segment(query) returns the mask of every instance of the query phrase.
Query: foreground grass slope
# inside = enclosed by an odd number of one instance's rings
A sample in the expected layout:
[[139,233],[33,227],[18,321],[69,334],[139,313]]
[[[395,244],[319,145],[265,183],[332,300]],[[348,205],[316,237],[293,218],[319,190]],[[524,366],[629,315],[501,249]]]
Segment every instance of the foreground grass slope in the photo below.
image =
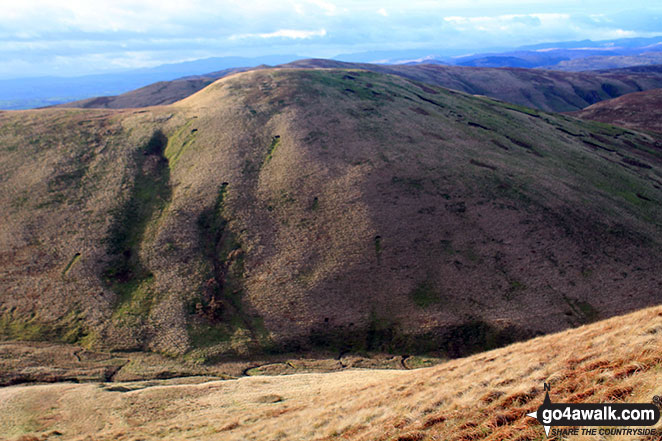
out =
[[[542,426],[525,414],[536,410],[543,400],[543,381],[551,384],[553,402],[650,402],[654,395],[662,395],[662,307],[657,306],[634,313],[435,366],[412,371],[352,370],[336,373],[246,378],[189,385],[182,378],[177,385],[164,382],[109,384],[63,384],[0,388],[0,430],[8,439],[127,440],[143,439],[304,440],[545,440]],[[568,439],[598,439],[573,437]]]
[[96,348],[155,351],[201,361],[274,352],[312,350],[424,353],[455,357],[659,303],[661,276],[662,165],[659,140],[647,134],[543,112],[426,85],[398,77],[357,70],[265,69],[224,78],[186,99],[169,106],[124,110],[51,109],[0,113],[0,290],[0,330],[5,338],[62,341]]

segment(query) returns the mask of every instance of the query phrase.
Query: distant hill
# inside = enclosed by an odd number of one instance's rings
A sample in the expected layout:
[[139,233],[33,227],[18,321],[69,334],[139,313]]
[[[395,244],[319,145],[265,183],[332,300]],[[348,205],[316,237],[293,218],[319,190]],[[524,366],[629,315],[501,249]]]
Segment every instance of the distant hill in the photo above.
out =
[[145,107],[159,105],[171,104],[183,98],[191,95],[207,86],[217,79],[230,74],[248,70],[251,68],[232,68],[202,76],[188,77],[171,81],[165,81],[159,82],[115,96],[105,96],[92,98],[61,104],[54,107],[79,108],[108,108],[115,109]]
[[478,67],[508,67],[541,68],[553,70],[572,71],[581,71],[605,69],[643,65],[662,64],[662,36],[647,38],[634,38],[599,41],[586,41],[550,43],[519,48],[513,51],[476,54],[453,58],[449,64]]
[[[322,59],[307,59],[283,65],[288,68],[330,68],[363,69],[374,72],[397,75],[406,78],[469,93],[493,97],[504,101],[548,111],[571,111],[581,109],[596,102],[636,91],[662,87],[662,66],[652,66],[645,70],[623,70],[577,73],[507,68],[502,69],[433,65],[384,65],[342,62]],[[158,83],[115,97],[105,97],[63,104],[59,107],[112,108],[141,107],[175,102],[203,88],[214,80],[245,69],[229,69],[188,79],[178,80],[175,84]]]
[[242,57],[217,57],[164,65],[154,67],[103,74],[72,77],[48,77],[5,79],[0,79],[0,109],[16,110],[50,106],[78,100],[99,97],[114,96],[158,82],[170,81],[199,74],[244,66],[254,67],[264,64],[279,64],[302,58],[294,55],[275,55],[252,58]]
[[[332,351],[426,353],[457,357],[659,303],[662,236],[662,159],[659,139],[649,135],[445,89],[398,76],[355,69],[307,69],[264,69],[231,75],[174,104],[136,109],[49,109],[0,113],[0,333],[8,339],[61,341],[114,350],[149,350],[200,362],[281,352]],[[455,68],[485,75],[500,85],[499,71],[509,80],[528,71]],[[438,66],[404,66],[396,70],[438,77]]]
[[[417,49],[413,50],[378,51],[336,55],[333,59],[352,62],[393,65],[439,64],[478,67],[498,67],[541,68],[553,70],[578,71],[656,64],[662,63],[660,56],[662,52],[662,36],[657,37],[617,39],[600,41],[583,41],[555,42],[521,47],[511,50],[498,48],[491,52],[466,55],[466,50],[442,50],[443,55],[435,54],[434,50]],[[220,78],[206,73],[229,69],[281,64],[304,58],[296,55],[272,55],[252,58],[240,57],[217,57],[162,65],[157,67],[104,74],[67,78],[54,77],[9,79],[0,81],[0,109],[14,110],[49,106],[96,97],[116,96],[155,83],[174,80],[194,75],[215,79]],[[101,100],[107,105],[124,107],[134,99],[139,103],[146,102],[136,96],[118,101],[112,100]],[[146,89],[146,95],[153,93]]]
[[645,130],[662,133],[662,89],[655,89],[646,91],[628,94],[614,99],[603,101],[571,114],[577,117],[588,120],[599,121],[638,130]]
[[574,59],[560,62],[553,66],[546,66],[550,69],[568,71],[584,71],[591,70],[612,69],[639,66],[650,66],[662,64],[662,52],[651,52],[633,56],[594,56],[578,59]]

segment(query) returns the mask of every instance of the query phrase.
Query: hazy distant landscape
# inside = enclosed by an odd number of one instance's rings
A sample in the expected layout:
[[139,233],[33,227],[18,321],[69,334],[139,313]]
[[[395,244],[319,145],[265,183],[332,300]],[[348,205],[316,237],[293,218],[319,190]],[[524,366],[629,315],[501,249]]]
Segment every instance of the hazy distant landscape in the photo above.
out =
[[[263,66],[284,64],[311,57],[292,55],[276,55],[252,58],[236,57],[213,58],[159,66],[151,68],[100,75],[61,77],[44,77],[9,79],[0,79],[0,109],[13,110],[50,106],[82,99],[127,93],[136,95],[130,91],[155,83],[151,88],[163,88],[160,82],[176,80],[173,85],[181,86],[183,82],[190,88],[194,83],[196,91],[227,73]],[[593,42],[588,40],[571,43],[563,42],[524,47],[502,53],[486,53],[455,57],[438,57],[432,52],[422,56],[420,51],[381,53],[340,54],[333,60],[379,64],[387,66],[409,66],[421,64],[434,64],[446,66],[461,66],[507,68],[532,68],[563,71],[585,71],[624,68],[637,66],[662,64],[662,36],[653,38],[623,39]],[[175,102],[175,97],[166,103]],[[130,102],[122,107],[131,107]],[[163,104],[158,101],[149,104]]]
[[[555,403],[652,403],[662,395],[662,45],[649,18],[605,5],[602,14],[580,15],[563,2],[527,12],[516,1],[498,7],[486,1],[481,17],[461,5],[450,5],[433,27],[425,17],[443,11],[419,2],[367,6],[321,2],[225,7],[227,17],[243,17],[246,30],[204,5],[191,4],[191,12],[165,0],[160,16],[135,22],[158,5],[41,5],[53,18],[46,44],[39,15],[15,5],[7,11],[5,61],[0,60],[0,255],[0,438],[14,441],[203,439],[216,440],[542,440],[547,430],[531,414],[541,407],[548,387]],[[658,439],[654,431],[640,438],[608,434],[548,438],[582,440]],[[220,43],[234,51],[203,57]],[[437,42],[415,43],[438,27]],[[102,13],[113,28],[90,20]],[[394,43],[409,28],[412,42]],[[185,62],[178,41],[191,45]],[[228,30],[216,30],[215,20],[226,20]],[[59,75],[33,77],[50,69]]]

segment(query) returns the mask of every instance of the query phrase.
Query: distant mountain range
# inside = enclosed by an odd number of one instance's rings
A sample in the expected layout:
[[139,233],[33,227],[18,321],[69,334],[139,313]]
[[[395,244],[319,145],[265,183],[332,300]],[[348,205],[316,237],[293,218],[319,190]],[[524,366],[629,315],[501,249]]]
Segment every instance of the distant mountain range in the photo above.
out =
[[263,64],[279,64],[289,62],[301,58],[295,55],[277,55],[254,58],[230,57],[210,58],[180,63],[163,65],[152,68],[132,70],[123,72],[75,77],[47,77],[10,79],[0,80],[0,109],[15,110],[49,106],[71,101],[94,97],[120,94],[157,82],[174,80],[179,78],[211,72],[241,66],[257,66]]
[[[497,52],[462,55],[458,52],[442,55],[422,50],[392,51],[378,51],[339,55],[333,58],[339,61],[390,65],[437,64],[473,67],[495,67],[538,68],[567,71],[578,71],[619,68],[642,65],[662,64],[662,36],[657,37],[608,40],[595,42],[591,40],[548,43]],[[0,80],[0,109],[13,110],[41,107],[102,96],[116,96],[154,83],[201,75],[206,78],[219,78],[207,73],[240,68],[244,70],[262,65],[278,65],[306,58],[296,55],[274,55],[255,58],[231,57],[209,58],[117,73],[66,78],[58,77],[24,78]],[[176,87],[184,86],[184,83],[176,83]]]
[[[509,102],[548,111],[575,111],[600,101],[630,93],[662,87],[662,66],[655,66],[587,72],[563,72],[533,69],[450,66],[424,64],[414,65],[386,65],[362,63],[351,63],[320,59],[308,59],[285,64],[279,67],[293,69],[327,68],[358,69],[394,75],[436,86],[440,86],[476,95],[483,95]],[[62,104],[57,107],[98,108],[133,108],[174,103],[202,89],[213,82],[228,75],[249,69],[244,67],[213,72],[202,76],[189,77],[167,82],[159,82],[116,96],[100,97]],[[257,66],[254,70],[262,69],[266,66]]]
[[554,43],[524,47],[514,51],[488,54],[478,54],[455,58],[454,64],[465,66],[488,67],[506,67],[539,68],[556,70],[575,71],[617,68],[641,65],[662,64],[662,36],[661,37],[644,38],[613,40],[595,42],[588,40],[574,42]]

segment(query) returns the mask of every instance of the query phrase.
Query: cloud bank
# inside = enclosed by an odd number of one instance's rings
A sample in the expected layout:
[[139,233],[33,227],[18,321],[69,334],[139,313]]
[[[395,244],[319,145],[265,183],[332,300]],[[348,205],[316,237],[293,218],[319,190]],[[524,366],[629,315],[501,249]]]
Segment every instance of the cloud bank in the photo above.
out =
[[24,0],[5,3],[0,18],[0,78],[51,75],[77,75],[162,64],[215,56],[255,56],[287,53],[304,56],[331,57],[338,54],[381,50],[418,49],[441,55],[449,55],[555,41],[653,36],[662,33],[662,7],[646,1],[634,0],[627,3],[602,1],[526,1],[451,0],[442,2],[426,0],[394,1],[298,0],[290,1],[240,0],[98,0],[93,2],[81,0]]

